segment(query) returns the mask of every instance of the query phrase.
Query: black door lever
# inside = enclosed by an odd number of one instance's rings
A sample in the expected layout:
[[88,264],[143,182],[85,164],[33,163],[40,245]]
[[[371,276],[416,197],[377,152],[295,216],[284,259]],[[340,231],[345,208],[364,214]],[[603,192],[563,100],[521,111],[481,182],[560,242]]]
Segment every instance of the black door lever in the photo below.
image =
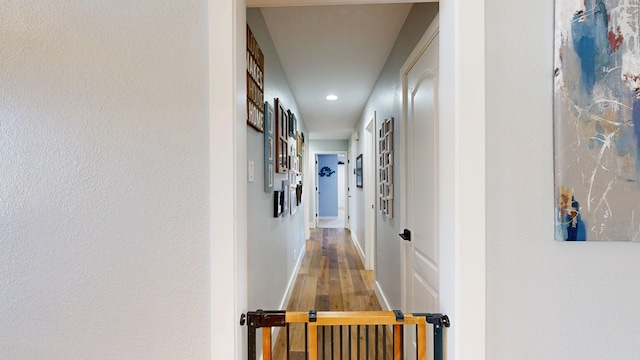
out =
[[411,231],[407,229],[404,229],[403,233],[399,234],[399,235],[403,240],[407,241],[411,241]]

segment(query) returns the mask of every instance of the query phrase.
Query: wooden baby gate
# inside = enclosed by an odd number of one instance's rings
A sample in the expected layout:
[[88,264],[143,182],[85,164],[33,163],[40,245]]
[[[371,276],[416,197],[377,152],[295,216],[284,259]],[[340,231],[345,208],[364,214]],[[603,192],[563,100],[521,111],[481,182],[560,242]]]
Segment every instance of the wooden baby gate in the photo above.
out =
[[[449,318],[442,314],[421,313],[403,314],[400,310],[388,311],[312,311],[307,312],[277,311],[258,310],[241,315],[240,325],[248,324],[248,360],[257,360],[256,329],[262,329],[262,360],[302,359],[307,360],[330,359],[390,359],[397,360],[404,359],[403,349],[404,341],[404,326],[414,325],[416,334],[416,359],[427,360],[427,324],[433,325],[433,360],[443,360],[443,328],[450,326]],[[272,340],[272,328],[280,328],[279,343],[279,351],[274,351]]]

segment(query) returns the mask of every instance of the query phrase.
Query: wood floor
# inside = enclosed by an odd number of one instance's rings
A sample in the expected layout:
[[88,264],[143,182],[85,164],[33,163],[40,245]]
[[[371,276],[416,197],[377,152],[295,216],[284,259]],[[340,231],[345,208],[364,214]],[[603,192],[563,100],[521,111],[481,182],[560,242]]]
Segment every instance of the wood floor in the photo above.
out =
[[[288,311],[306,311],[312,310],[323,311],[371,311],[382,310],[374,291],[374,284],[373,273],[364,269],[356,248],[351,240],[349,229],[317,228],[311,230],[311,239],[306,242],[306,252],[286,309]],[[290,337],[289,344],[290,348],[289,359],[305,359],[304,325],[293,323],[290,327]],[[285,331],[280,331],[273,352],[273,359],[286,359],[285,352]],[[348,328],[341,335],[336,328],[336,337],[348,338]],[[356,328],[353,335],[355,338]]]
[[343,310],[348,311],[381,310],[380,304],[374,292],[374,281],[372,271],[365,270],[359,256],[358,252],[351,239],[349,229],[317,228],[311,230],[311,239],[307,241],[305,255],[293,289],[291,297],[286,309],[290,311],[306,311],[310,310],[325,311]]

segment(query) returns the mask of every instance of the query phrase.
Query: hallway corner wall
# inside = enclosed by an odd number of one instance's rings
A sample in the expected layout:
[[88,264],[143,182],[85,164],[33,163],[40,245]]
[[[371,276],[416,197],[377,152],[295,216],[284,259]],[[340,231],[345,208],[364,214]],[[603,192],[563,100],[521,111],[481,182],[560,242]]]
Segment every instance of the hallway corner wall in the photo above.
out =
[[[402,129],[401,119],[402,113],[401,85],[399,73],[401,68],[420,39],[438,13],[438,3],[418,3],[413,5],[393,47],[360,118],[355,130],[361,134],[366,133],[366,126],[376,111],[376,131],[385,118],[394,117],[394,144],[400,144]],[[389,219],[377,211],[377,229],[376,279],[382,292],[391,308],[401,308],[401,241],[397,234],[402,232],[400,217],[400,194],[402,183],[398,180],[394,185],[394,211],[393,218]],[[363,189],[358,189],[353,193],[356,198],[357,226],[352,230],[356,235],[361,247],[365,249],[364,238],[364,206],[365,199]],[[399,146],[394,150],[394,164],[400,164],[403,154]],[[363,140],[356,143],[356,156],[365,152]],[[400,175],[403,170],[398,166],[394,166],[394,179],[403,179]]]
[[[264,192],[263,176],[264,172],[264,145],[263,134],[247,125],[247,159],[254,162],[255,181],[247,184],[248,210],[248,245],[248,306],[250,310],[263,309],[277,309],[288,304],[281,304],[288,289],[289,281],[295,275],[296,265],[305,247],[305,213],[303,204],[299,206],[296,213],[277,218],[273,217],[274,194]],[[274,98],[278,98],[297,116],[298,131],[304,132],[308,148],[308,131],[296,103],[295,97],[292,92],[260,9],[256,8],[247,8],[246,13],[247,22],[263,53],[265,61],[264,78],[264,99],[274,106]],[[274,178],[274,190],[282,190],[282,180],[288,179],[288,175],[275,173]],[[306,185],[309,174],[304,174]],[[308,192],[307,185],[302,191]]]
[[209,58],[207,1],[195,0],[172,2],[153,0],[141,2],[104,0],[80,1],[55,1],[25,0],[2,2],[0,14],[0,210],[0,359],[210,359],[212,346],[210,320],[211,308],[209,126]]
[[[554,79],[554,1],[548,0],[532,3],[503,0],[485,0],[486,28],[486,322],[486,358],[530,360],[547,359],[633,359],[640,355],[640,314],[638,310],[640,267],[640,244],[628,242],[564,242],[555,240],[554,211],[553,99]],[[582,2],[575,2],[577,9],[582,7]]]

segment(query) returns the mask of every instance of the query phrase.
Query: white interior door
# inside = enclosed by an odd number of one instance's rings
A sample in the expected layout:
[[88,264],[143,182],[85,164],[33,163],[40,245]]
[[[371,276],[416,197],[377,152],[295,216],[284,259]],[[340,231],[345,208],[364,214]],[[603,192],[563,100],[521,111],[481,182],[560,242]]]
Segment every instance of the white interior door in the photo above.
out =
[[364,265],[366,270],[375,270],[376,238],[376,207],[375,209],[376,198],[376,157],[375,143],[376,119],[375,112],[373,117],[370,121],[366,128],[365,134],[365,149],[363,163],[364,171],[363,188],[365,195],[365,250],[365,263]]
[[[438,223],[438,92],[438,32],[436,23],[427,32],[424,52],[413,52],[418,56],[408,60],[408,65],[403,77],[405,81],[406,156],[406,209],[403,223],[410,232],[410,241],[404,241],[403,300],[406,312],[437,312],[439,307],[439,254]],[[415,358],[415,334],[410,329],[405,358],[411,359]],[[428,337],[428,356],[432,358],[433,352],[430,337]]]

